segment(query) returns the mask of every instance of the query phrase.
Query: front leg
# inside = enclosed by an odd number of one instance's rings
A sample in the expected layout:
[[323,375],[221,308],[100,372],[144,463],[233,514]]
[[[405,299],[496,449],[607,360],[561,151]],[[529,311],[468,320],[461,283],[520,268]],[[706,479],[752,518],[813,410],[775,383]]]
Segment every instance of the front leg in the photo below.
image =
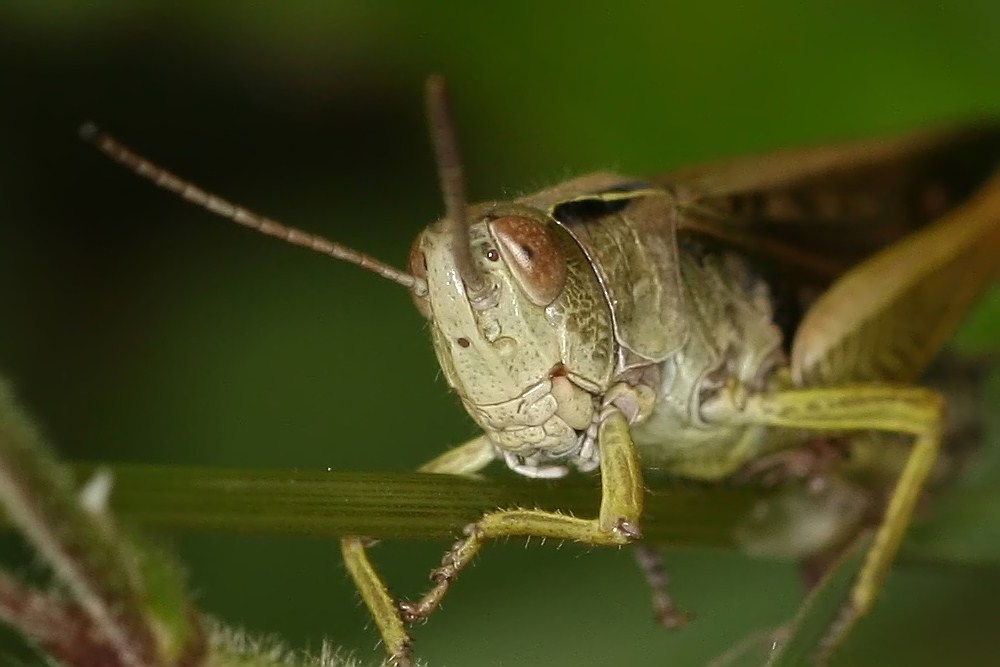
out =
[[419,601],[402,603],[400,607],[403,619],[409,622],[428,617],[441,601],[458,573],[472,560],[487,540],[506,536],[532,536],[574,541],[596,545],[623,545],[640,538],[638,523],[642,510],[644,488],[639,460],[630,436],[628,421],[617,407],[608,406],[601,417],[598,433],[601,461],[602,494],[599,515],[592,519],[577,518],[557,512],[534,509],[510,509],[487,513],[478,521],[464,528],[466,537],[455,544],[443,557],[441,566],[430,573],[434,585]]
[[[396,667],[408,667],[410,663],[410,640],[396,603],[368,558],[365,550],[370,540],[364,537],[350,536],[341,539],[341,549],[344,563],[362,598],[378,628],[388,655],[388,662]],[[456,474],[471,474],[479,471],[495,458],[492,445],[484,434],[429,461],[418,469],[422,472]]]
[[[642,511],[644,487],[638,457],[630,436],[628,422],[618,408],[608,406],[600,418],[598,437],[601,456],[602,496],[599,515],[594,519],[582,519],[551,511],[514,509],[488,513],[465,529],[466,537],[445,554],[441,566],[432,573],[433,588],[417,602],[397,604],[365,554],[366,537],[346,537],[341,540],[341,548],[346,566],[377,626],[384,642],[390,664],[401,667],[410,665],[410,639],[404,623],[427,617],[442,600],[451,582],[462,568],[471,561],[486,540],[501,536],[524,535],[565,539],[598,545],[622,545],[639,538],[638,521]],[[425,472],[464,474],[478,471],[493,458],[492,446],[484,435],[431,461],[420,469]]]

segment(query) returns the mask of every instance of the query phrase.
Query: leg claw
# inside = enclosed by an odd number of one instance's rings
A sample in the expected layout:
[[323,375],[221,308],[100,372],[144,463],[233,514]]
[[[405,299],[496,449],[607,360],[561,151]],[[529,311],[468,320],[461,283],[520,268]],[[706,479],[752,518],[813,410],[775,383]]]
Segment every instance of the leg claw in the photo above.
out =
[[641,532],[636,524],[621,517],[616,523],[614,529],[615,532],[629,541],[636,541],[642,538]]
[[406,601],[400,601],[397,606],[398,608],[399,616],[403,623],[410,624],[425,617],[421,612],[417,603]]

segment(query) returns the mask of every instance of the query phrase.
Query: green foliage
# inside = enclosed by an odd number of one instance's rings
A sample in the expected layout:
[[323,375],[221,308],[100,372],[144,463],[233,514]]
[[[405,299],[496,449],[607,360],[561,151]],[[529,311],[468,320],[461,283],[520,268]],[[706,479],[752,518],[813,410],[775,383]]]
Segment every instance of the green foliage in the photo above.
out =
[[3,616],[21,628],[44,649],[58,657],[111,653],[119,659],[112,667],[177,664],[184,656],[201,652],[202,637],[185,594],[179,572],[161,553],[130,539],[117,528],[106,507],[105,473],[97,473],[79,498],[71,480],[59,466],[34,429],[20,413],[6,386],[0,383],[0,501],[12,525],[19,530],[66,591],[65,597],[47,596],[48,619],[36,620],[18,599],[42,598],[44,594],[25,591],[6,599]]
[[90,481],[77,493],[75,485],[15,403],[6,384],[0,381],[0,504],[10,525],[21,533],[44,564],[50,568],[57,587],[49,593],[0,569],[0,620],[14,627],[44,655],[66,666],[139,667],[203,666],[208,667],[352,667],[354,660],[324,642],[317,656],[292,651],[274,639],[258,639],[202,617],[191,605],[180,570],[158,549],[118,528],[106,501],[117,476],[104,469],[91,473]]

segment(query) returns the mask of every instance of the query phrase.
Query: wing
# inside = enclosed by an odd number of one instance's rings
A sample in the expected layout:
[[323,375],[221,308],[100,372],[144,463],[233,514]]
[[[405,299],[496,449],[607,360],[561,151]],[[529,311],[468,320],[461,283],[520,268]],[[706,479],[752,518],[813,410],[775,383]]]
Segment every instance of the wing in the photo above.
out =
[[772,283],[779,311],[791,313],[783,324],[790,340],[792,376],[801,385],[873,381],[911,381],[921,374],[954,329],[976,295],[1000,274],[1000,123],[928,132],[899,138],[783,152],[675,171],[656,180],[674,192],[679,204],[678,228],[684,233],[715,240],[757,258]]
[[791,353],[791,369],[796,383],[802,385],[884,380],[910,382],[919,376],[946,341],[977,295],[1000,275],[1000,173],[996,174],[965,202],[932,223],[872,256],[840,277],[809,309],[796,333]]
[[897,138],[781,152],[679,170],[653,180],[674,192],[680,207],[679,230],[716,240],[767,260],[794,281],[822,287],[866,257],[951,210],[975,191],[1000,163],[1000,125],[994,124],[925,132]]

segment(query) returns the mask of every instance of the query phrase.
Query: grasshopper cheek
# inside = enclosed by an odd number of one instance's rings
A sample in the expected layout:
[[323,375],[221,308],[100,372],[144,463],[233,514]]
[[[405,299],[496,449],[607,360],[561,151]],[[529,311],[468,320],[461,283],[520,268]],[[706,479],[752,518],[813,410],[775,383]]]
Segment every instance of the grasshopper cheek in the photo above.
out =
[[566,282],[567,266],[565,255],[551,232],[535,220],[519,216],[505,216],[490,222],[490,228],[497,241],[499,252],[520,287],[532,303],[543,307],[552,303],[561,292]]

